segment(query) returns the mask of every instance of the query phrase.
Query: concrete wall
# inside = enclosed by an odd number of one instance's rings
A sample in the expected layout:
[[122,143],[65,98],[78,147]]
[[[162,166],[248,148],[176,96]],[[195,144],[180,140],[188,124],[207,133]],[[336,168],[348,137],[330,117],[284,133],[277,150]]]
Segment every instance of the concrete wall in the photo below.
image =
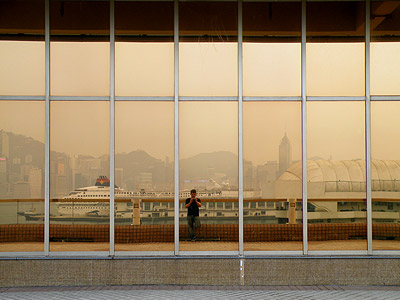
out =
[[133,259],[6,259],[0,260],[0,286],[4,287],[27,286],[76,286],[99,285],[138,285],[161,284],[192,285],[400,285],[400,258],[320,258],[289,257],[291,258],[247,258],[242,260],[243,270],[240,269],[240,258],[183,258],[147,259],[143,258]]

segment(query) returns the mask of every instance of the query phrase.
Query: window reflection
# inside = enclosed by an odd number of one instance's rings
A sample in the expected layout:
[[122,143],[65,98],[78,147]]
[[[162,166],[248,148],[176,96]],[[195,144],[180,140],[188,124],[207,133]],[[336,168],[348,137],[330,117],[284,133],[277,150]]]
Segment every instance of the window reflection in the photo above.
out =
[[109,150],[109,106],[108,102],[86,101],[55,101],[50,104],[50,205],[50,251],[109,251],[109,220],[110,208],[109,204],[110,192],[109,169],[110,169]]
[[302,250],[302,207],[301,203],[302,193],[301,140],[301,102],[244,102],[243,144],[244,150],[243,174],[244,182],[244,250],[249,251],[296,250]]
[[102,1],[50,1],[50,29],[51,37],[50,50],[51,54],[50,59],[50,94],[56,96],[105,96],[109,95],[110,85],[110,80],[109,75],[110,71],[109,36],[109,3]]
[[301,81],[301,68],[300,64],[301,60],[301,3],[252,2],[243,2],[243,9],[243,94],[246,96],[299,96],[301,93],[300,89]]
[[[238,251],[238,210],[236,205],[238,201],[238,157],[237,104],[233,102],[213,102],[180,102],[179,107],[180,130],[179,135],[180,143],[179,147],[180,159],[180,210],[179,214],[180,222],[180,250],[187,251]],[[185,206],[186,200],[191,198],[190,190],[196,189],[197,193],[196,197],[201,200],[201,206],[199,210],[201,228],[195,228],[195,232],[198,242],[194,243],[189,242],[188,222],[187,220],[188,210]]]
[[173,251],[174,233],[174,165],[173,161],[174,153],[174,102],[128,102],[122,101],[116,103],[115,182],[117,186],[115,200],[117,204],[115,209],[116,223],[115,231],[117,251]]
[[180,35],[179,54],[179,94],[182,96],[237,96],[237,3],[233,2],[180,2],[180,11],[179,34]]
[[30,101],[0,101],[0,229],[1,233],[0,244],[0,252],[28,252],[43,251],[44,231],[44,131],[44,113],[45,107],[44,102]]
[[126,2],[116,1],[115,6],[116,60],[116,79],[115,84],[117,96],[173,96],[174,92],[174,56],[173,33],[174,14],[173,3],[156,1],[146,2],[142,1]]
[[372,161],[371,165],[372,187],[372,229],[373,241],[372,245],[374,250],[400,250],[400,245],[398,231],[400,219],[399,215],[400,209],[400,199],[399,195],[400,185],[400,160],[397,143],[399,134],[400,122],[398,116],[400,112],[400,102],[372,102],[371,109],[371,147]]
[[307,2],[307,63],[307,95],[312,96],[364,96],[365,92],[365,72],[364,68],[365,60],[365,52],[364,48],[365,34],[365,10],[363,2],[345,1],[339,2]]
[[45,21],[45,1],[41,0],[21,1],[5,0],[0,2],[0,67],[0,95],[8,95],[41,96],[45,94],[45,45],[44,41]]
[[364,63],[365,65],[364,47],[364,43],[307,43],[307,94],[310,96],[364,96],[365,91]]
[[307,164],[308,230],[308,236],[309,250],[366,250],[366,174],[365,157],[364,102],[312,102],[307,104],[307,142],[308,160]]
[[400,95],[400,76],[399,72],[400,64],[400,10],[398,3],[390,1],[381,1],[379,2],[371,2],[371,76],[371,94],[376,95]]

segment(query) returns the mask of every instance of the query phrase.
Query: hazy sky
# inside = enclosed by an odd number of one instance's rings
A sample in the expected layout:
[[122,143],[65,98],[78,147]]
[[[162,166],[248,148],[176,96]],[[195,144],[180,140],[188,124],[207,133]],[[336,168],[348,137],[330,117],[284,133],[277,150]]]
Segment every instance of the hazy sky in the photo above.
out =
[[364,66],[365,62],[365,52],[363,43],[309,43],[307,46],[306,65],[307,77],[307,94],[310,96],[365,96],[365,70]]
[[345,102],[307,102],[307,144],[308,158],[317,157],[321,157],[324,159],[342,160],[363,159],[365,156],[365,138],[364,140],[365,114],[364,110],[365,104],[362,102],[356,102],[349,101]]
[[243,132],[244,154],[244,159],[252,161],[255,164],[263,164],[269,161],[278,161],[279,155],[279,146],[283,137],[286,133],[291,143],[292,153],[292,160],[301,160],[301,102],[245,102],[243,108]]
[[146,96],[174,96],[174,43],[126,43],[120,42],[116,44],[116,60],[115,64],[116,88],[116,96],[129,96],[133,95]]
[[57,101],[50,104],[50,148],[55,151],[62,152],[72,155],[82,154],[95,156],[95,157],[109,153],[109,149],[110,135],[109,130],[110,126],[109,115],[109,103],[106,101]]
[[45,138],[45,103],[37,101],[0,101],[0,129],[18,134],[20,134],[31,137],[36,140],[44,142]]
[[[308,157],[318,156],[328,159],[354,159],[364,157],[364,103],[321,103],[309,102],[307,111]],[[301,109],[299,103],[251,103],[244,103],[243,114],[244,158],[259,164],[278,159],[279,144],[286,131],[292,145],[293,160],[300,159],[301,155]],[[51,102],[51,142],[52,150],[74,154],[87,154],[98,156],[109,152],[109,102]],[[238,152],[238,108],[235,102],[185,102],[180,104],[180,154],[182,158],[203,152],[222,151]],[[173,157],[174,110],[173,103],[143,102],[127,103],[116,104],[116,152],[126,152],[141,149],[158,158]],[[237,95],[237,52],[235,43],[198,44],[194,43],[180,44],[180,83],[182,95]],[[109,52],[107,43],[52,43],[52,90],[58,88],[58,94],[69,93],[73,95],[108,95]],[[117,43],[116,75],[116,86],[121,95],[148,93],[147,95],[171,95],[173,59],[172,43],[154,44]],[[364,72],[363,61],[364,49],[362,44],[309,44],[307,56],[308,84],[311,93],[324,93],[340,95],[362,95]],[[244,76],[245,90],[248,95],[268,94],[271,89],[278,95],[295,95],[299,93],[300,76],[299,71],[299,44],[244,44]],[[44,94],[44,42],[18,42],[0,41],[0,95]],[[381,158],[400,158],[398,147],[400,123],[398,119],[400,109],[395,102],[372,103],[372,114],[373,156]],[[389,94],[400,94],[400,43],[371,44],[371,90]],[[29,136],[44,142],[44,103],[37,103],[0,101],[0,128]],[[134,53],[139,53],[138,57],[132,58]]]
[[0,95],[45,95],[45,42],[28,42],[6,41],[2,40],[0,44]]
[[179,104],[179,110],[180,126],[179,130],[180,146],[179,152],[182,158],[190,157],[195,154],[208,152],[221,151],[230,151],[236,154],[238,153],[238,106],[237,102],[184,102]]
[[243,93],[247,96],[301,96],[301,43],[291,43],[283,44],[271,43],[267,44],[263,43],[244,43],[243,48]]
[[153,156],[164,160],[167,155],[172,162],[174,155],[174,102],[136,102],[131,102],[121,101],[116,103],[115,112],[115,128],[116,132],[115,149],[116,153],[124,152],[128,153],[133,150],[143,150]]
[[110,71],[110,64],[109,43],[105,42],[87,43],[69,42],[71,43],[59,42],[52,42],[50,45],[50,91],[51,95],[62,96],[68,95],[75,96],[106,96],[110,95],[109,75]]

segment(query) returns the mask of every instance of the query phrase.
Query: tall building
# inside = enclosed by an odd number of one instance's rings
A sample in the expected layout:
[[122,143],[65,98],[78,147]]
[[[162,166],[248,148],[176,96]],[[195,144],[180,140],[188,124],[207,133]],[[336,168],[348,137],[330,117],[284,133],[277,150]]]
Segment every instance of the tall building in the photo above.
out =
[[42,196],[42,170],[38,168],[31,168],[29,172],[29,180],[30,194],[31,198],[36,199],[41,198]]
[[292,152],[291,145],[289,138],[288,139],[287,135],[285,131],[285,136],[283,137],[279,146],[279,162],[278,177],[284,173],[289,167],[291,163]]
[[137,184],[136,186],[138,190],[143,189],[147,191],[152,190],[153,188],[153,174],[151,173],[140,173],[138,177],[137,175]]
[[0,183],[4,183],[8,182],[7,169],[7,159],[4,157],[0,157]]
[[123,179],[124,181],[123,174],[123,170],[124,172],[123,168],[115,168],[115,184],[120,187],[125,188],[123,182],[124,182]]
[[243,186],[244,190],[250,190],[254,189],[253,180],[253,165],[251,161],[244,161],[243,166]]
[[7,157],[5,158],[10,158],[10,152],[9,137],[7,133],[3,131],[1,131],[1,150],[2,156]]

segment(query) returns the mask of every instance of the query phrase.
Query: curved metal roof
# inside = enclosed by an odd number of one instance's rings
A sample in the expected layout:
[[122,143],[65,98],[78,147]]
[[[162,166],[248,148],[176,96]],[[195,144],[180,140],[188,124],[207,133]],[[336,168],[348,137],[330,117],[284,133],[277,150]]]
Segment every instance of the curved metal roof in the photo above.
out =
[[[365,175],[366,171],[365,160],[346,160],[342,161],[324,160],[311,160],[307,162],[307,181],[310,182],[348,181],[355,182],[366,182],[366,177]],[[371,179],[374,181],[400,181],[400,160],[382,160],[372,159],[371,164]],[[302,164],[300,160],[290,166],[280,177],[278,180],[301,180],[302,174]]]

